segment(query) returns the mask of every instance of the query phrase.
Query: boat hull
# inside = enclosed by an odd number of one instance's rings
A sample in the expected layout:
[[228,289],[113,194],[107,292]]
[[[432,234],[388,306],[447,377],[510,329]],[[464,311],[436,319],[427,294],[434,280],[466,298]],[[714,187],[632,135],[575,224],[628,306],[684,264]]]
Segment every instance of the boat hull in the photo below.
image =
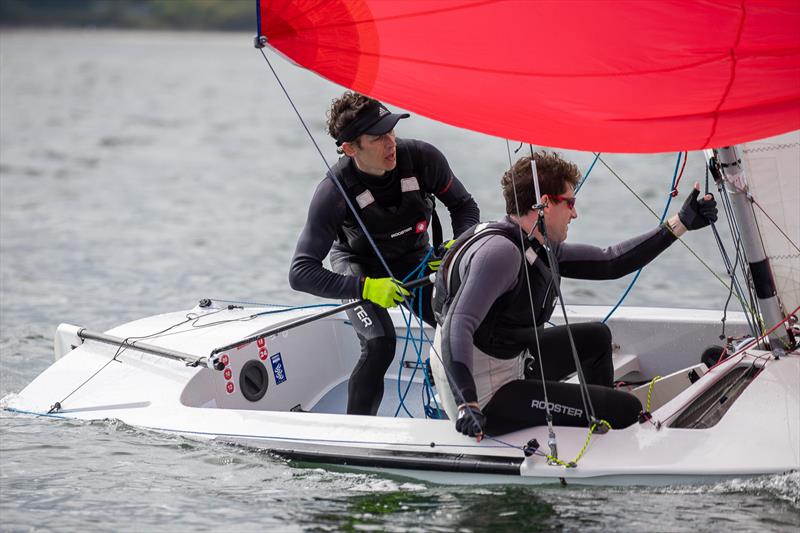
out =
[[[611,325],[618,348],[616,365],[647,376],[672,370],[671,384],[649,386],[652,401],[661,389],[670,393],[651,406],[653,420],[589,437],[587,428],[556,427],[560,458],[568,462],[586,450],[573,469],[551,463],[539,453],[526,457],[522,448],[536,440],[546,452],[547,429],[536,427],[477,442],[454,431],[451,421],[391,416],[401,408],[392,391],[412,383],[412,391],[422,390],[422,372],[398,359],[387,375],[386,398],[379,417],[343,415],[347,377],[358,355],[357,341],[345,316],[335,316],[227,352],[226,373],[127,348],[89,341],[69,350],[18,395],[6,402],[5,409],[34,415],[83,420],[116,419],[140,428],[265,450],[298,463],[319,463],[443,483],[574,483],[600,485],[666,485],[678,483],[703,483],[727,478],[782,473],[800,468],[800,357],[795,352],[777,360],[766,352],[750,351],[731,358],[709,371],[697,363],[701,349],[688,353],[681,343],[704,347],[703,340],[717,332],[718,322],[711,312],[676,310],[627,310]],[[206,357],[213,349],[309,313],[301,309],[241,320],[255,313],[252,309],[211,312],[193,324],[173,328],[170,335],[149,337],[147,343]],[[726,376],[740,369],[756,369],[711,427],[672,427],[683,413],[725,384]],[[107,333],[125,338],[146,336],[186,318],[186,312],[146,318],[111,330]],[[264,394],[256,400],[246,398],[244,369],[250,360],[264,367],[268,382]],[[572,308],[573,318],[592,319],[595,308]],[[699,369],[692,384],[685,369]],[[198,327],[218,320],[218,327]],[[48,414],[57,401],[61,408]],[[408,395],[402,405],[412,403]]]

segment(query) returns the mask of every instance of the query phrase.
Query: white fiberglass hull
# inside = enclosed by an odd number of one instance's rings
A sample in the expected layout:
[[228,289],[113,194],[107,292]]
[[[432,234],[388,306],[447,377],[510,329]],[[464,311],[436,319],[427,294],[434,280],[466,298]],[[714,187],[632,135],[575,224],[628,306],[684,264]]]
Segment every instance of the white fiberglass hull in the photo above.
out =
[[[537,427],[478,442],[455,432],[451,421],[387,416],[368,417],[342,414],[346,380],[358,354],[355,336],[342,315],[320,320],[228,353],[226,372],[200,367],[127,348],[110,364],[118,348],[89,340],[61,357],[18,395],[7,401],[6,409],[44,416],[57,401],[62,408],[48,416],[85,420],[117,419],[136,427],[264,449],[297,461],[344,465],[443,483],[537,483],[644,484],[652,485],[711,481],[723,478],[780,473],[800,469],[800,356],[796,352],[776,360],[766,352],[753,351],[731,358],[706,373],[698,355],[718,331],[718,312],[628,308],[610,324],[620,353],[615,357],[619,372],[636,371],[645,376],[664,375],[652,388],[652,421],[594,436],[574,469],[550,464],[538,454],[526,458],[521,448],[535,438],[547,452],[547,428]],[[143,342],[205,357],[215,349],[309,312],[291,311],[248,318],[262,309],[221,309]],[[120,337],[147,336],[185,320],[186,311],[152,317],[127,324],[107,332]],[[715,394],[731,403],[720,419],[705,429],[680,427],[688,409],[703,410]],[[242,369],[247,361],[262,361],[269,380],[263,397],[252,402],[243,393]],[[573,460],[587,441],[588,429],[556,427],[560,459]],[[602,310],[575,307],[569,311],[575,320],[591,319]],[[414,370],[393,368],[391,372],[409,377]],[[736,398],[727,382],[742,384]],[[391,404],[392,387],[387,386],[384,404]],[[684,376],[694,369],[694,384]],[[56,344],[70,343],[68,334]],[[217,322],[214,327],[196,327]]]

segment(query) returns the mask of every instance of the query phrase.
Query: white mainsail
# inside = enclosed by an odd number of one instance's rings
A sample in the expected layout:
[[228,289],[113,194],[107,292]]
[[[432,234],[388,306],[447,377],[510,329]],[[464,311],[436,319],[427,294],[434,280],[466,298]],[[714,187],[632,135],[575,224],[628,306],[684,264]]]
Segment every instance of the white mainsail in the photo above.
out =
[[754,209],[765,251],[770,263],[778,295],[785,313],[790,313],[800,305],[800,218],[800,130],[744,144],[742,148],[742,157],[751,193],[757,203]]

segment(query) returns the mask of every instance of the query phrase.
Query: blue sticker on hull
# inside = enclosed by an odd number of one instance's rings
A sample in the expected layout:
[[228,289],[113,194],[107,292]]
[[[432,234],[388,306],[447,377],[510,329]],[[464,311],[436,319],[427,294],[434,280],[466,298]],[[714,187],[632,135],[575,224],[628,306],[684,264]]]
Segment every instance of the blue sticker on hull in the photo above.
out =
[[288,379],[286,377],[285,371],[280,352],[270,355],[270,360],[272,367],[276,385],[279,385]]

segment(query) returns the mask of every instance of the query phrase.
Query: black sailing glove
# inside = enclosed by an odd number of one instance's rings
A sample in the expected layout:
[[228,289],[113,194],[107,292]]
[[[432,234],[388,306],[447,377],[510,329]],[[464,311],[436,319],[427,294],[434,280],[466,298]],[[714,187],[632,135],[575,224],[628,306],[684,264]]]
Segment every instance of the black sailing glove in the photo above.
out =
[[710,199],[702,198],[698,200],[699,192],[699,188],[695,187],[685,201],[679,212],[678,216],[682,224],[690,231],[702,228],[717,221],[717,203],[712,194],[705,195],[710,197]]
[[460,408],[456,424],[456,430],[465,435],[472,437],[483,437],[483,426],[485,425],[486,417],[478,407],[468,405]]

